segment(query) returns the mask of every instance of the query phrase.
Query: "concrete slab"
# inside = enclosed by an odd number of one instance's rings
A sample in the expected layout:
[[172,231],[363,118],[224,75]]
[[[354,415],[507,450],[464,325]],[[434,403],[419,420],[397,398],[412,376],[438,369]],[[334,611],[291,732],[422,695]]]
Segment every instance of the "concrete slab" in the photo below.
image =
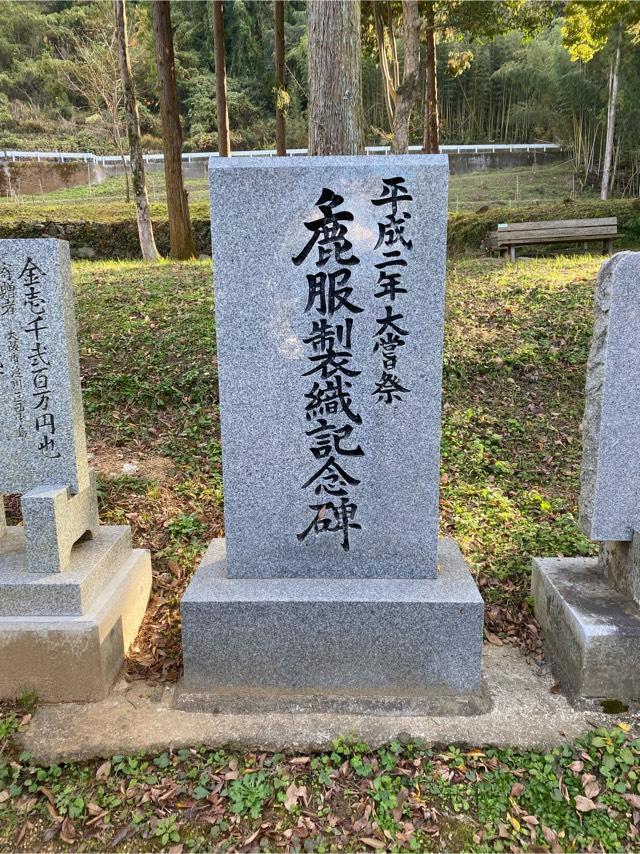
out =
[[[197,746],[296,751],[310,751],[328,748],[338,735],[354,734],[374,747],[402,734],[434,744],[459,743],[472,746],[497,746],[544,749],[578,737],[598,726],[610,725],[621,718],[604,714],[595,707],[573,708],[563,695],[551,692],[555,680],[548,670],[532,664],[515,648],[485,645],[483,657],[483,674],[493,699],[492,710],[482,715],[461,717],[262,713],[253,715],[221,715],[180,711],[172,708],[174,688],[120,681],[106,701],[89,704],[44,705],[38,708],[27,731],[21,737],[22,746],[41,764],[112,756],[118,753],[158,753],[170,748]],[[627,715],[626,719],[640,720],[640,715]]]
[[555,558],[551,559],[535,559],[533,563],[532,586],[536,616],[543,629],[547,656],[567,691],[579,697],[640,701],[640,607],[609,585],[603,568],[596,558]]

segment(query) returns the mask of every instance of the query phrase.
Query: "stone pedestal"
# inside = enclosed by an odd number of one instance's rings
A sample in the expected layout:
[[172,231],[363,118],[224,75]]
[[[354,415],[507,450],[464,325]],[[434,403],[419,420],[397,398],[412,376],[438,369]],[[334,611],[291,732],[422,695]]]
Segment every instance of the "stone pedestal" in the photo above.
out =
[[6,535],[0,542],[0,696],[10,699],[28,690],[34,690],[41,700],[74,702],[100,700],[106,696],[123,662],[124,657],[140,626],[151,590],[151,565],[148,550],[132,549],[129,527],[100,527],[93,538],[75,545],[66,572],[44,573],[30,570],[27,564],[24,529],[8,527]]
[[640,607],[609,585],[604,569],[596,558],[556,558],[533,560],[532,592],[535,600],[535,613],[544,633],[546,654],[567,693],[580,697],[640,701]]
[[596,282],[594,328],[587,367],[583,427],[583,456],[581,472],[580,521],[585,534],[600,545],[600,559],[562,558],[534,560],[532,586],[536,615],[543,629],[546,653],[568,692],[579,697],[640,701],[640,541],[637,533],[640,522],[640,253],[622,252],[603,264]]
[[176,706],[187,710],[232,713],[264,711],[329,711],[337,713],[395,714],[473,714],[486,710],[489,700],[482,692],[480,667],[482,643],[483,602],[457,544],[448,538],[439,542],[436,579],[408,579],[230,578],[227,571],[225,540],[213,540],[181,603],[185,677],[176,694]]

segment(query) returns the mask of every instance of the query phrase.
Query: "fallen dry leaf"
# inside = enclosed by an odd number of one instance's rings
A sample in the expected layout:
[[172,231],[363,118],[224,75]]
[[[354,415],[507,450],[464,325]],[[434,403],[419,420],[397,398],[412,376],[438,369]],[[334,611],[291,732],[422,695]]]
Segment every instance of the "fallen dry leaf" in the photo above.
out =
[[290,812],[297,804],[300,799],[306,801],[307,795],[307,791],[306,787],[297,787],[293,781],[289,786],[286,791],[284,803],[285,809]]
[[73,843],[76,837],[77,833],[74,825],[72,821],[67,817],[63,820],[60,832],[60,837],[65,843],[69,844]]
[[359,841],[365,845],[374,849],[380,850],[386,848],[386,843],[380,840],[370,837],[362,837]]
[[120,828],[114,836],[110,844],[112,848],[116,848],[118,845],[129,837],[135,834],[136,830],[131,825],[127,825]]
[[50,804],[55,807],[55,799],[52,793],[48,788],[44,787],[39,787],[38,791],[43,794]]
[[597,808],[595,804],[590,798],[580,795],[576,795],[575,801],[576,811],[585,813]]
[[28,829],[32,826],[30,822],[26,822],[22,826],[19,833],[16,841],[18,845],[22,842],[25,836]]
[[584,788],[585,796],[590,799],[594,799],[598,796],[600,792],[600,788],[597,782],[591,780]]
[[98,768],[96,772],[96,780],[102,780],[108,778],[110,774],[111,768],[111,761],[107,760],[101,764]]
[[49,842],[56,836],[57,836],[60,830],[62,822],[62,818],[58,820],[53,822],[53,824],[43,833],[42,837],[45,842]]
[[46,806],[50,816],[54,822],[59,821],[60,817],[57,812],[54,805],[49,802],[47,802]]

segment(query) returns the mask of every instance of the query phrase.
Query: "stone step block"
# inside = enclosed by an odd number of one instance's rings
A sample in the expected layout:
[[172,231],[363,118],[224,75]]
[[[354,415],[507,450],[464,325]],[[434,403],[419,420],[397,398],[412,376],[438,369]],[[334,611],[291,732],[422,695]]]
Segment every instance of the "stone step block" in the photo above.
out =
[[576,697],[640,701],[640,607],[609,586],[603,567],[595,558],[562,558],[537,558],[533,560],[532,591],[535,601],[535,613],[544,633],[546,654],[566,690]]
[[44,574],[29,572],[27,568],[24,531],[23,527],[9,527],[5,538],[0,541],[0,617],[34,616],[80,616],[86,613],[131,553],[131,534],[128,526],[101,526],[95,539],[78,542],[72,551],[70,567],[64,572]]

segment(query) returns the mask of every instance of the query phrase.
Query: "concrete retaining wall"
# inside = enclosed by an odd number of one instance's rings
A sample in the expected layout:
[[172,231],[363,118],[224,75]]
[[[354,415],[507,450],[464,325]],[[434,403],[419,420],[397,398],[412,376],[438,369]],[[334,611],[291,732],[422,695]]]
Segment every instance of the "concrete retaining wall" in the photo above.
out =
[[[449,156],[450,174],[457,174],[480,171],[547,164],[567,160],[567,155],[561,151],[551,151],[499,150],[495,152],[475,152],[467,150],[459,153],[451,151],[446,152]],[[183,159],[183,173],[186,178],[206,178],[208,163],[206,157],[191,160]],[[104,167],[109,176],[123,175],[123,164],[119,161],[106,163]],[[164,165],[162,160],[146,161],[145,168],[147,172],[160,173],[164,172]],[[381,154],[368,156],[385,156]]]
[[14,162],[8,161],[0,161],[0,196],[25,195],[36,195],[62,189],[101,183],[106,177],[106,170],[96,163],[68,162],[62,163],[47,161],[27,160]]

